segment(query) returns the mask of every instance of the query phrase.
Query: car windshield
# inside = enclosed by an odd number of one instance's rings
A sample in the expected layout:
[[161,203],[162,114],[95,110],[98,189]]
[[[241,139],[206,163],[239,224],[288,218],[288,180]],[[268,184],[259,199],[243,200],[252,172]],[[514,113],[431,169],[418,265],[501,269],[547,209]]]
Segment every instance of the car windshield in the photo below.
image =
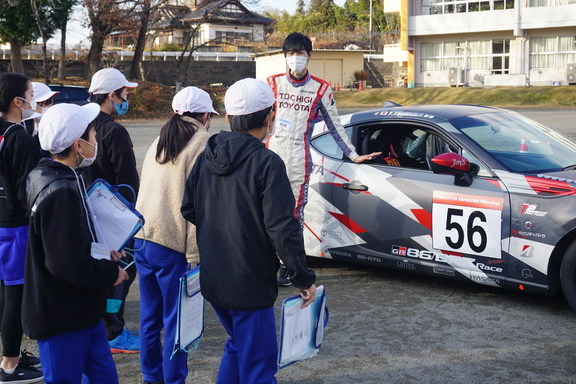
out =
[[482,147],[499,162],[512,172],[529,173],[549,172],[576,168],[576,143],[562,135],[548,128],[526,118],[516,116],[503,112],[492,113],[468,116],[450,120],[450,123]]

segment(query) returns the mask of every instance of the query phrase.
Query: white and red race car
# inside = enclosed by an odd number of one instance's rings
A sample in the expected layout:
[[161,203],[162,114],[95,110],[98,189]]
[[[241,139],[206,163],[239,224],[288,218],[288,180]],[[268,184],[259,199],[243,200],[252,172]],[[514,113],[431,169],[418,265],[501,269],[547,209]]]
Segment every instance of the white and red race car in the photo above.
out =
[[317,123],[310,138],[312,159],[308,202],[305,212],[304,239],[308,255],[405,270],[529,292],[552,295],[561,288],[571,307],[576,311],[576,142],[515,112],[495,108],[465,105],[427,105],[404,107],[388,102],[385,108],[344,115],[341,120],[360,155],[382,150],[382,156],[373,161],[357,164],[344,157],[322,122]]

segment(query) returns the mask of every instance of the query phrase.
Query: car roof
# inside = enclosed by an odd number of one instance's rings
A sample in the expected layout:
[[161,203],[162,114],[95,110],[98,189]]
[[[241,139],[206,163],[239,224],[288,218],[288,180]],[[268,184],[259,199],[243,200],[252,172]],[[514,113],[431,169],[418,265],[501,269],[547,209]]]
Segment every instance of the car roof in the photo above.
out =
[[399,119],[408,118],[411,120],[416,120],[442,122],[465,116],[496,112],[502,110],[497,108],[484,106],[447,104],[448,105],[425,105],[403,106],[398,105],[353,113],[349,115],[349,124],[356,124],[366,122],[393,119]]

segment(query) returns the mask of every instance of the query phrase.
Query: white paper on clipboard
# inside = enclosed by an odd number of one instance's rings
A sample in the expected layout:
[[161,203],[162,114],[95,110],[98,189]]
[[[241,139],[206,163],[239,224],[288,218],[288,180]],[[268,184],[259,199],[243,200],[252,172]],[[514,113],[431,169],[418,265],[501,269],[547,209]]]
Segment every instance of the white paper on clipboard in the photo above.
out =
[[324,334],[324,328],[327,322],[328,313],[326,306],[326,293],[322,285],[317,287],[315,301],[305,308],[301,308],[303,301],[298,295],[284,300],[282,309],[278,363],[280,369],[285,367],[297,361],[316,356],[322,343]]
[[142,217],[135,211],[129,208],[118,193],[112,192],[106,184],[96,181],[90,188],[87,194],[86,198],[96,230],[96,234],[99,243],[107,244],[108,249],[120,251],[129,239],[139,230],[143,223]]
[[203,335],[204,327],[204,299],[200,291],[199,266],[198,266],[183,275],[180,280],[180,289],[178,301],[178,315],[174,343],[173,354],[179,351],[189,352],[189,351],[197,348]]

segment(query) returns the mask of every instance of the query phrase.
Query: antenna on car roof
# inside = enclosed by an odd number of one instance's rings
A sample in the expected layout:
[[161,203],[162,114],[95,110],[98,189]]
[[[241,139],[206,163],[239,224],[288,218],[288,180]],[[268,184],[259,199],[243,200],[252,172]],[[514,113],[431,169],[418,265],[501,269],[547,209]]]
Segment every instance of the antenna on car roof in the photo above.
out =
[[389,107],[398,107],[402,105],[395,103],[391,101],[385,101],[382,103],[382,107],[384,108]]

